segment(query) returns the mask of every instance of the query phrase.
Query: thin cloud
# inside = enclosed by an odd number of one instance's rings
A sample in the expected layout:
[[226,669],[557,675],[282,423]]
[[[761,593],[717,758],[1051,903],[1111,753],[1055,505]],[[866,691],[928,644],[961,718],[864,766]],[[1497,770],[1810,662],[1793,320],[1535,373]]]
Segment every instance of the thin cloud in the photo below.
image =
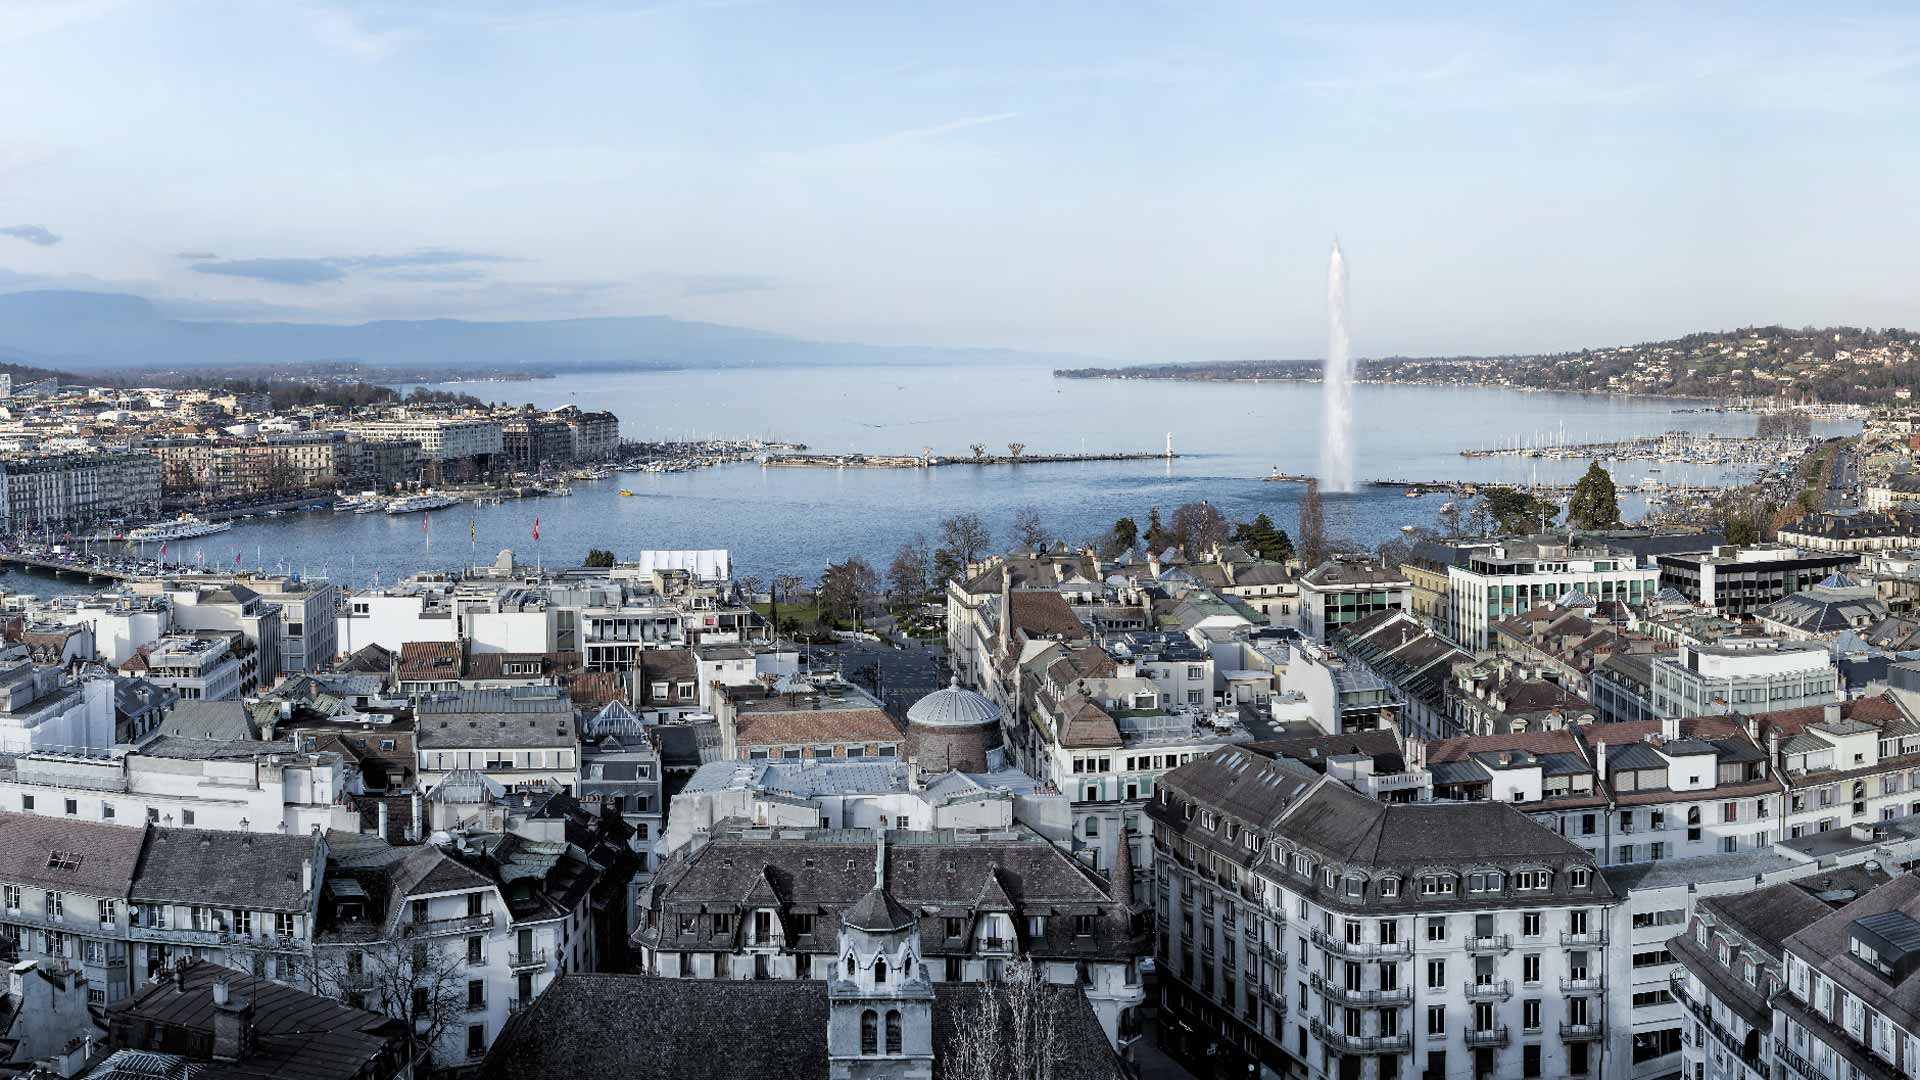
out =
[[962,118],[931,126],[897,131],[881,137],[877,142],[897,142],[929,138],[956,131],[998,123],[1017,118],[1024,114],[1017,111],[1013,111]]
[[51,246],[59,243],[62,238],[41,225],[23,224],[0,228],[0,235],[16,238],[38,246]]
[[366,26],[352,13],[338,8],[324,7],[310,11],[307,20],[315,40],[329,50],[365,63],[371,63],[384,59],[402,46],[420,38],[420,31],[411,29],[377,30]]
[[472,281],[484,275],[465,266],[518,261],[512,257],[447,249],[427,249],[411,253],[316,257],[271,257],[236,259],[208,259],[192,263],[189,269],[199,273],[250,279],[275,284],[303,287],[339,283],[355,270],[377,271],[383,279],[409,281]]
[[206,252],[182,252],[176,253],[176,258],[184,261],[197,262],[213,261],[218,259],[217,253],[208,251]]

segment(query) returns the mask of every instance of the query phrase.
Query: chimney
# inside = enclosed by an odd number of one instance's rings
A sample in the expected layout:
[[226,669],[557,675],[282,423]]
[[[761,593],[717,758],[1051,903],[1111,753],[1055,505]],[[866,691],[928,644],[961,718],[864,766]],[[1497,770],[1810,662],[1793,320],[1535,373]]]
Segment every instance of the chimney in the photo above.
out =
[[385,798],[381,798],[377,805],[377,835],[384,841],[389,837],[389,807]]
[[1595,743],[1595,767],[1598,780],[1602,782],[1606,781],[1607,745],[1603,742]]
[[423,821],[421,796],[417,784],[410,797],[411,803],[411,820],[409,824],[406,837],[409,842],[417,842],[422,834],[421,829]]
[[998,650],[1001,658],[1007,656],[1010,648],[1011,600],[1011,565],[1002,562],[1002,578]]
[[301,877],[302,892],[309,895],[314,889],[314,867],[312,858],[308,857],[302,860]]
[[1780,747],[1781,741],[1778,729],[1774,728],[1769,731],[1767,739],[1767,754],[1770,767],[1778,769],[1780,761]]
[[1679,740],[1680,736],[1680,719],[1676,716],[1662,717],[1662,738],[1667,741]]
[[251,1000],[234,998],[225,977],[213,984],[213,1043],[210,1055],[215,1061],[232,1063],[243,1060],[252,1051],[253,1033],[253,1009]]
[[1838,703],[1828,703],[1823,706],[1823,721],[1829,724],[1838,723],[1842,718],[1842,706]]

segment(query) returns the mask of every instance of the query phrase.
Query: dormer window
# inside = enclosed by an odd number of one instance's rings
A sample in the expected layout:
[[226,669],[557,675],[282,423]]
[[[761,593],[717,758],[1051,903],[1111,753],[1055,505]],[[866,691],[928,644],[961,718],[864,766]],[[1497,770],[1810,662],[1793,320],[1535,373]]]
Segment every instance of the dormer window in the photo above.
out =
[[1584,889],[1589,887],[1591,879],[1591,871],[1584,867],[1576,867],[1570,871],[1569,884],[1573,889]]
[[1398,896],[1398,878],[1385,878],[1380,881],[1378,887],[1379,895],[1383,898],[1392,898]]
[[1201,816],[1201,823],[1204,829],[1213,830],[1216,826],[1214,814],[1210,811],[1204,811]]
[[1551,875],[1549,871],[1543,870],[1525,870],[1516,872],[1514,876],[1514,888],[1518,891],[1544,891],[1550,887]]

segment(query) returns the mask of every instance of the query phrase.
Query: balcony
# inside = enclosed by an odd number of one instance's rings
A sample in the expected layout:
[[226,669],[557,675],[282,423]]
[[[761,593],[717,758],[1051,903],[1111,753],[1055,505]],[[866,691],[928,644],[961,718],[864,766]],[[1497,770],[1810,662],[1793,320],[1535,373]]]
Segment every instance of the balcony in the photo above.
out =
[[510,997],[507,1001],[507,1006],[509,1014],[516,1013],[525,1008],[531,1002],[517,997]]
[[508,955],[508,966],[515,971],[545,968],[549,958],[549,952],[546,948],[522,949],[511,950]]
[[1389,1035],[1350,1035],[1333,1028],[1317,1019],[1312,1025],[1312,1034],[1329,1048],[1343,1054],[1379,1055],[1408,1053],[1412,1041],[1407,1034]]
[[1560,1027],[1561,1038],[1568,1041],[1596,1041],[1604,1036],[1604,1026],[1600,1021],[1594,1020],[1583,1023],[1575,1023],[1561,1022]]
[[1466,997],[1470,1001],[1505,1001],[1511,997],[1511,983],[1507,980],[1485,980],[1466,983],[1465,988]]
[[1505,953],[1511,951],[1511,940],[1509,935],[1500,934],[1469,938],[1466,942],[1466,951],[1471,954]]
[[1317,929],[1312,931],[1311,940],[1315,946],[1335,955],[1354,960],[1397,960],[1411,957],[1411,943],[1382,943],[1348,942]]
[[1604,930],[1595,930],[1581,933],[1564,932],[1560,935],[1562,946],[1575,947],[1597,947],[1606,945],[1606,936]]
[[1412,997],[1410,988],[1365,990],[1348,988],[1339,983],[1316,974],[1310,980],[1313,989],[1329,1000],[1344,1005],[1356,1007],[1395,1007],[1409,1005]]
[[1284,948],[1284,944],[1276,941],[1272,942],[1263,941],[1258,944],[1258,951],[1261,956],[1283,968],[1288,964],[1288,956]]
[[1272,986],[1262,983],[1257,988],[1257,997],[1282,1012],[1286,1010],[1287,1004],[1283,986]]
[[1470,1048],[1505,1047],[1509,1042],[1508,1029],[1505,1024],[1483,1029],[1469,1029],[1464,1032],[1465,1045]]
[[[993,936],[979,938],[979,947],[982,952],[1005,954],[1011,954],[1013,947],[1012,939]],[[1191,943],[1191,933],[1183,933],[1183,939]]]
[[483,914],[449,918],[413,921],[403,924],[403,934],[409,937],[430,936],[461,933],[489,929],[494,925],[494,913],[488,912]]
[[1589,994],[1604,992],[1604,984],[1603,979],[1597,976],[1592,977],[1562,977],[1559,981],[1561,992],[1565,994]]

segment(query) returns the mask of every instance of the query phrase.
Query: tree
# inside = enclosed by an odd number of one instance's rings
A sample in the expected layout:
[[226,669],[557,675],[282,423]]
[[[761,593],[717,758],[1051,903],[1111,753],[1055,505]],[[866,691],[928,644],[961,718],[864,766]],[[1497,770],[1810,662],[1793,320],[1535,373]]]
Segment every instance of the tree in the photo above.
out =
[[1112,545],[1119,550],[1130,550],[1138,543],[1139,533],[1138,524],[1129,516],[1124,516],[1116,520],[1109,534]]
[[163,475],[163,490],[170,492],[192,491],[200,489],[200,481],[191,464],[184,460],[176,460],[168,464]]
[[1250,522],[1242,522],[1235,526],[1232,539],[1257,558],[1283,562],[1294,555],[1293,541],[1284,530],[1278,529],[1266,513],[1261,512]]
[[1072,990],[1050,984],[1037,963],[1025,958],[1006,962],[999,980],[982,983],[973,1002],[957,1011],[953,1040],[941,1074],[948,1080],[1053,1080],[1065,1058],[1059,1033],[1064,1019],[1065,1000]]
[[[375,942],[364,945],[329,949],[316,955],[309,982],[314,993],[399,1019],[410,1059],[422,1051],[435,1053],[442,1038],[464,1033],[464,1019],[468,1010],[465,938],[403,943]],[[457,1065],[463,1043],[452,1047],[436,1064]]]
[[1466,516],[1459,503],[1453,500],[1448,500],[1443,505],[1437,516],[1436,520],[1441,532],[1450,539],[1459,539],[1464,535],[1467,527]]
[[1018,546],[1036,552],[1044,552],[1052,545],[1052,539],[1042,520],[1038,509],[1033,507],[1023,507],[1015,513],[1012,524],[1013,536]]
[[615,564],[615,558],[613,553],[606,549],[593,548],[586,555],[583,565],[589,568],[612,568]]
[[1481,499],[1494,532],[1501,535],[1522,535],[1538,532],[1550,526],[1559,513],[1559,508],[1552,502],[1515,488],[1505,487],[1491,487],[1484,490]]
[[829,564],[821,578],[819,591],[821,604],[831,615],[841,617],[858,630],[863,612],[872,608],[880,591],[879,576],[865,560],[856,555],[838,564]]
[[1227,537],[1227,524],[1223,515],[1209,503],[1201,501],[1182,504],[1176,508],[1171,518],[1171,530],[1181,547],[1191,556],[1196,557]]
[[1317,479],[1308,479],[1299,504],[1299,547],[1304,562],[1310,568],[1317,566],[1327,555],[1327,545],[1325,528]]
[[750,603],[759,593],[763,585],[763,581],[758,575],[742,575],[734,579],[734,584],[739,595],[744,601]]
[[302,486],[302,477],[300,471],[287,461],[277,461],[272,463],[266,471],[263,480],[264,490],[272,492],[281,492],[290,491]]
[[896,603],[903,606],[921,603],[932,592],[933,559],[929,544],[924,535],[916,534],[910,540],[900,546],[887,570],[888,587]]
[[1151,507],[1145,537],[1149,551],[1156,554],[1173,545],[1176,539],[1161,521],[1157,507]]
[[804,580],[796,575],[784,574],[774,577],[769,588],[770,616],[776,637],[782,628],[779,613],[779,603],[783,595],[790,599],[804,587]]
[[1609,528],[1620,523],[1617,489],[1611,476],[1597,461],[1592,463],[1574,487],[1567,508],[1567,522],[1574,527],[1595,530]]
[[941,549],[948,554],[950,563],[957,568],[953,576],[964,575],[973,564],[985,557],[990,541],[990,533],[980,516],[970,513],[962,513],[945,518],[941,524]]

